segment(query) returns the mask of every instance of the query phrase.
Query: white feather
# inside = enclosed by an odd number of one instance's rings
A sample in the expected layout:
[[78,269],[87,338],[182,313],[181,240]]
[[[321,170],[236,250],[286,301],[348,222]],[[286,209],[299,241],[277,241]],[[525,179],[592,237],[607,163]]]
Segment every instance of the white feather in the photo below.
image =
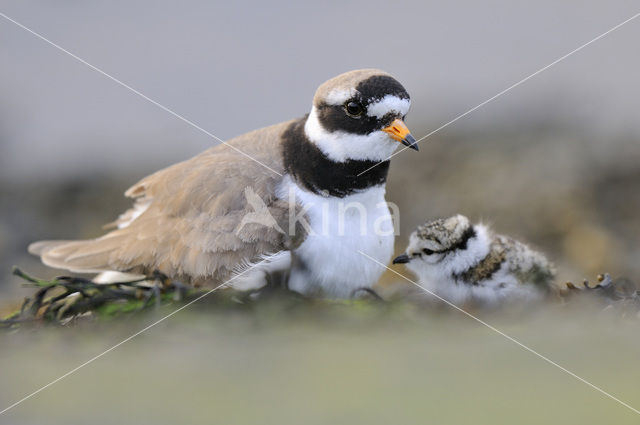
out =
[[393,95],[386,95],[380,100],[370,104],[367,108],[367,115],[374,117],[381,118],[390,112],[394,112],[402,116],[406,115],[408,113],[410,106],[410,99],[402,99]]
[[328,158],[336,162],[344,162],[350,159],[355,160],[360,160],[383,161],[388,159],[398,147],[399,143],[390,138],[388,134],[382,131],[375,131],[367,135],[360,135],[348,133],[341,131],[328,132],[324,129],[319,121],[316,108],[314,106],[305,124],[305,134]]
[[151,204],[151,200],[146,201],[148,202],[137,203],[134,205],[134,209],[129,220],[118,224],[118,229],[122,229],[127,227],[141,215],[148,209]]
[[253,262],[245,262],[237,266],[234,270],[234,276],[230,281],[228,286],[242,291],[259,289],[267,283],[267,276],[273,273],[286,271],[290,268],[291,262],[291,253],[288,251],[283,251],[269,255],[265,255]]
[[145,278],[145,276],[137,274],[127,273],[116,271],[106,271],[100,273],[94,277],[92,281],[99,284],[106,284],[120,282],[128,282],[138,280]]
[[278,196],[282,199],[288,199],[291,195],[306,211],[311,232],[302,244],[294,251],[294,255],[306,266],[304,270],[293,269],[289,279],[289,289],[305,294],[314,294],[318,293],[331,298],[349,298],[358,288],[369,288],[375,284],[385,269],[374,262],[365,258],[357,251],[361,251],[383,264],[388,264],[393,253],[394,229],[392,218],[384,198],[385,190],[384,186],[376,186],[342,198],[326,197],[309,192],[301,188],[287,176],[278,190]]
[[342,105],[348,100],[354,97],[358,93],[354,87],[349,89],[334,89],[329,92],[326,97],[325,102],[329,105]]

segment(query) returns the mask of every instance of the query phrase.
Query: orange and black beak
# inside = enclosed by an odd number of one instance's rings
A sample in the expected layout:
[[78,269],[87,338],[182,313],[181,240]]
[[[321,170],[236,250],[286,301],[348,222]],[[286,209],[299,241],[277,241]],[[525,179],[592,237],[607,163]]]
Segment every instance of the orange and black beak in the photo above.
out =
[[404,122],[401,119],[397,118],[389,125],[381,130],[385,132],[390,135],[391,138],[417,151],[419,150],[417,144],[416,140],[410,133],[410,131]]

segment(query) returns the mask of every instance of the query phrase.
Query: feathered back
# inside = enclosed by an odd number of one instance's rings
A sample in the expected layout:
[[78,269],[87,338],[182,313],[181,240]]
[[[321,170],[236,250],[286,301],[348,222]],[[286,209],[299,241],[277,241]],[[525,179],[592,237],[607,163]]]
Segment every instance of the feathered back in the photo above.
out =
[[[157,270],[167,275],[197,282],[225,280],[237,264],[250,261],[286,249],[289,245],[299,243],[305,238],[300,229],[296,240],[292,240],[277,229],[288,229],[289,206],[287,202],[276,199],[275,190],[282,178],[284,171],[280,151],[280,136],[291,122],[287,122],[251,132],[230,140],[228,144],[239,147],[246,155],[224,144],[212,148],[190,159],[159,171],[143,179],[128,190],[125,195],[136,200],[133,208],[126,212],[114,223],[118,228],[96,239],[76,241],[43,241],[32,244],[28,251],[40,256],[46,265],[76,272],[127,271],[141,273]],[[254,211],[245,194],[246,187],[261,198],[278,225],[269,227],[256,223],[242,223],[242,218]]]

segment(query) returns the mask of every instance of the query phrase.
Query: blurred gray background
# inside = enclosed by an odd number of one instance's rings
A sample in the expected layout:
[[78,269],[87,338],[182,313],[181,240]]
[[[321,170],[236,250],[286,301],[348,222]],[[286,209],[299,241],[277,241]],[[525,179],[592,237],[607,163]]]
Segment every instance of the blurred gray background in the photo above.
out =
[[[418,138],[639,12],[636,1],[489,1],[303,2],[119,1],[15,2],[2,0],[0,11],[223,139],[308,112],[315,87],[330,77],[353,68],[378,67],[394,74],[411,93],[413,105],[407,123]],[[406,237],[415,225],[431,217],[460,212],[490,222],[499,230],[522,238],[547,251],[560,267],[560,279],[580,280],[605,270],[617,275],[640,276],[640,217],[640,161],[639,19],[630,23],[424,141],[419,154],[408,150],[394,158],[387,198],[401,205],[402,219],[397,251],[404,248]],[[0,295],[13,298],[19,294],[18,282],[9,276],[12,263],[41,274],[53,275],[25,253],[27,243],[40,238],[98,237],[101,224],[113,219],[129,202],[120,195],[133,182],[156,169],[187,158],[219,142],[212,139],[8,21],[0,17]]]
[[[17,424],[52,423],[301,423],[441,423],[472,424],[495,423],[638,423],[636,414],[456,311],[338,304],[305,304],[293,309],[269,301],[228,311],[201,301],[6,413],[2,420]],[[638,1],[552,1],[222,2],[198,0],[21,1],[0,0],[0,11],[223,139],[306,113],[316,86],[334,75],[354,68],[377,67],[393,73],[410,91],[414,103],[406,123],[419,138],[637,13]],[[393,158],[387,198],[400,206],[402,217],[396,251],[403,250],[409,232],[425,219],[460,212],[491,223],[497,230],[520,237],[543,249],[559,265],[560,280],[590,278],[603,271],[640,280],[640,159],[639,18],[422,142],[420,152],[406,151]],[[21,296],[34,293],[9,274],[13,263],[38,276],[60,275],[26,254],[27,243],[38,239],[94,237],[130,203],[121,195],[128,186],[156,169],[190,157],[217,142],[0,17],[0,314],[19,305]],[[637,317],[608,316],[599,307],[569,309],[552,303],[531,313],[495,317],[481,313],[482,319],[631,405],[640,407]],[[50,327],[0,335],[0,410],[142,329],[155,317],[141,316],[138,320],[104,321],[66,328]]]

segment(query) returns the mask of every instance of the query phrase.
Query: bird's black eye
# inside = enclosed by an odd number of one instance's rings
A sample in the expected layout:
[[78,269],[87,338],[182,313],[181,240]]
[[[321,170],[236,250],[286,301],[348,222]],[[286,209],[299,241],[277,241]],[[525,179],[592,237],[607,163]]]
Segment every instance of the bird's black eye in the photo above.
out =
[[347,113],[349,115],[353,117],[358,117],[362,115],[364,111],[364,108],[361,103],[353,100],[346,102],[344,106]]
[[422,250],[423,253],[427,255],[431,255],[435,252],[434,251],[426,248]]

